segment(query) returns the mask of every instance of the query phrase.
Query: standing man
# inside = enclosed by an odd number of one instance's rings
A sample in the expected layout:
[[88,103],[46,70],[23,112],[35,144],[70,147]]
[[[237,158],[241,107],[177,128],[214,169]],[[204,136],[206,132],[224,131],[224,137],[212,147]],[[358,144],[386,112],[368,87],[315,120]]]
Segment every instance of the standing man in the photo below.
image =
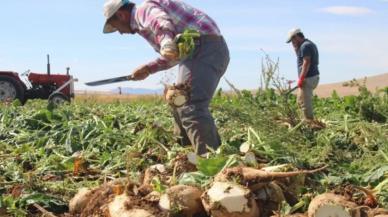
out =
[[319,63],[319,55],[317,47],[313,42],[306,38],[300,29],[293,29],[289,31],[287,43],[293,42],[292,43],[297,56],[298,76],[299,74],[298,86],[300,90],[298,101],[301,107],[304,114],[304,118],[308,121],[314,121],[313,106],[313,90],[318,86],[319,80],[319,71],[318,67]]
[[[215,150],[220,146],[221,141],[209,109],[210,102],[221,78],[225,72],[229,63],[229,53],[227,45],[216,23],[207,15],[201,11],[179,0],[146,0],[138,6],[127,0],[108,0],[104,6],[104,13],[106,20],[103,32],[108,33],[117,31],[121,34],[138,34],[148,41],[151,45],[161,56],[155,60],[136,69],[132,75],[135,80],[144,80],[150,75],[160,71],[168,69],[179,64],[179,71],[177,84],[189,85],[191,89],[190,99],[183,107],[173,108],[173,112],[175,123],[175,133],[179,135],[181,145],[192,145],[198,155],[206,154],[209,148]],[[197,30],[201,36],[195,41],[196,47],[192,55],[184,59],[179,59],[179,54],[177,46],[174,40],[178,34],[183,33],[186,29]]]

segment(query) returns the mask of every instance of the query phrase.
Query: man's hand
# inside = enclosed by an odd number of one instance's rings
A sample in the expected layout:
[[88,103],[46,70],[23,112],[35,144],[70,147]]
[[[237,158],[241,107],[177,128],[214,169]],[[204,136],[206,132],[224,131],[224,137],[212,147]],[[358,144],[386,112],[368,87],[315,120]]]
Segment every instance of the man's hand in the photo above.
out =
[[134,70],[134,72],[132,74],[133,79],[136,81],[143,80],[147,78],[150,74],[150,70],[148,66],[146,65],[142,66],[141,66]]
[[303,87],[304,79],[305,81],[305,76],[303,75],[301,75],[298,81],[298,87],[301,88]]
[[168,42],[163,45],[162,44],[161,50],[160,52],[163,57],[169,60],[170,60],[174,61],[179,59],[179,54],[178,49],[176,43],[172,41],[168,41]]

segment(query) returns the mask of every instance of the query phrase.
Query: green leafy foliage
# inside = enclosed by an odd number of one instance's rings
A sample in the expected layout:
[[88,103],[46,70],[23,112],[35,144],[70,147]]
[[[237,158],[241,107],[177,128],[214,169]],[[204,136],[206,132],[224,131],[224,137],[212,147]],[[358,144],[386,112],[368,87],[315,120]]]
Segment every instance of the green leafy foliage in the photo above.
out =
[[179,180],[179,184],[184,185],[194,186],[203,187],[209,184],[211,177],[209,176],[207,176],[201,172],[194,172],[190,173],[183,173]]
[[198,159],[198,163],[197,167],[200,172],[207,176],[214,176],[224,168],[228,159],[229,158],[221,156],[218,156],[207,159],[201,158]]
[[27,207],[34,204],[38,204],[46,208],[51,211],[56,211],[54,212],[62,213],[67,210],[67,204],[64,202],[54,197],[49,196],[45,194],[39,193],[33,193],[31,194],[25,195],[18,201],[20,207]]
[[[47,109],[47,102],[38,100],[27,102],[25,106],[13,105],[0,105],[0,208],[6,208],[7,212],[16,216],[25,216],[29,214],[28,204],[37,203],[49,210],[59,210],[77,191],[81,187],[91,187],[99,185],[108,179],[123,177],[136,177],[152,164],[168,164],[176,156],[187,151],[176,143],[177,139],[173,134],[172,118],[168,106],[158,100],[154,102],[144,101],[113,103],[77,102],[61,107]],[[315,114],[327,126],[322,130],[313,130],[300,120],[295,96],[291,95],[286,98],[272,89],[255,92],[243,91],[239,97],[219,91],[210,106],[223,141],[221,149],[211,154],[209,159],[199,159],[198,172],[183,174],[178,179],[178,183],[205,187],[212,177],[224,168],[235,165],[240,161],[239,147],[247,142],[259,161],[273,165],[291,163],[300,168],[310,168],[325,164],[329,165],[328,174],[324,176],[313,176],[305,190],[311,193],[322,192],[334,186],[349,183],[376,188],[379,201],[383,207],[388,205],[387,179],[388,127],[387,123],[370,117],[369,113],[362,112],[362,106],[367,105],[368,111],[388,118],[388,91],[382,91],[375,94],[364,92],[357,96],[341,97],[337,95],[327,98],[314,98]],[[22,185],[24,189],[20,197],[12,197],[11,192],[16,185]],[[160,180],[153,180],[153,187],[158,191],[163,192],[165,187]],[[78,174],[73,173],[78,164]]]
[[189,57],[193,54],[194,51],[196,46],[195,41],[196,38],[197,40],[200,36],[200,34],[197,30],[189,29],[185,29],[184,32],[178,35],[177,36],[175,40],[178,47],[179,53],[179,58],[182,59]]

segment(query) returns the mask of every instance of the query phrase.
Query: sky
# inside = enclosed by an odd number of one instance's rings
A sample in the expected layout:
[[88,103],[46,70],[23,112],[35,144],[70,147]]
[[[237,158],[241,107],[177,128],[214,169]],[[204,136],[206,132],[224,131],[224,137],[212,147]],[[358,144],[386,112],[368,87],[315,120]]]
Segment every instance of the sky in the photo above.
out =
[[[231,61],[225,77],[240,89],[253,89],[260,86],[261,61],[266,52],[274,60],[279,59],[281,75],[290,80],[297,80],[296,57],[291,45],[285,43],[290,28],[299,27],[309,39],[317,44],[320,54],[321,83],[329,83],[349,80],[388,72],[388,0],[248,0],[242,1],[222,0],[185,0],[190,4],[209,14],[217,23],[228,44],[231,55]],[[52,0],[2,0],[0,11],[0,70],[4,71],[9,70],[22,73],[29,69],[34,72],[46,73],[46,53],[51,55],[51,72],[56,73],[66,73],[66,66],[71,68],[70,72],[79,80],[74,87],[79,90],[112,90],[118,87],[144,88],[157,89],[162,87],[161,82],[167,78],[173,79],[177,72],[176,68],[156,74],[141,82],[127,82],[91,88],[84,85],[85,82],[131,74],[133,69],[156,58],[158,55],[146,41],[138,35],[102,34],[102,28],[105,20],[103,16],[103,0],[68,0],[64,1]],[[224,80],[219,85],[224,89],[230,89]],[[139,4],[142,0],[136,0]]]

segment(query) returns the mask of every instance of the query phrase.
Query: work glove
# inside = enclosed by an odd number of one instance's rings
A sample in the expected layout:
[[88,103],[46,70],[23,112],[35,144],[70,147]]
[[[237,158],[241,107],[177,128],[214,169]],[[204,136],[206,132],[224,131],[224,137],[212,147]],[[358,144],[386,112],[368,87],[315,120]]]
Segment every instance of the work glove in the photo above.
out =
[[146,79],[150,74],[150,70],[148,66],[146,65],[142,65],[144,66],[141,66],[134,70],[131,76],[132,76],[133,80],[137,81]]
[[302,88],[304,83],[305,77],[304,75],[301,75],[298,81],[298,87],[301,88]]
[[170,60],[174,61],[179,59],[179,54],[177,46],[175,42],[170,40],[166,42],[164,42],[161,46],[161,50],[160,52],[163,57],[169,60]]

